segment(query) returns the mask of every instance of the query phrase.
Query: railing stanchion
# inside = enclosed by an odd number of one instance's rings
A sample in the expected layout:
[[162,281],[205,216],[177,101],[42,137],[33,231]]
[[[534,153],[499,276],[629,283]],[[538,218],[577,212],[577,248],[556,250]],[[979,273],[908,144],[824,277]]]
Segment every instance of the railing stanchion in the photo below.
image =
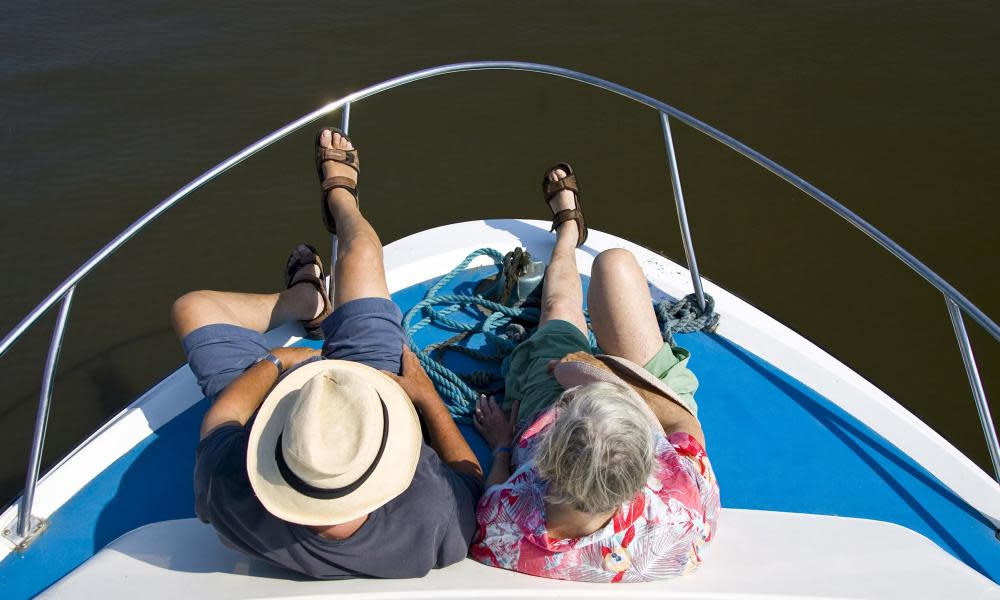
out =
[[705,306],[704,293],[700,273],[698,268],[687,217],[679,173],[668,115],[660,111],[661,122],[670,172],[671,181],[686,258],[687,265],[691,276],[694,289],[699,306],[704,310]]
[[75,290],[75,286],[69,289],[63,298],[56,321],[44,369],[38,409],[24,490],[18,510],[17,535],[22,538],[28,535],[31,522],[31,513],[34,497],[34,493],[39,474],[52,394],[55,371],[61,348],[66,324],[73,295]]
[[345,134],[349,134],[350,114],[351,107],[351,103],[345,103],[342,109],[342,116],[341,129]]
[[[331,254],[329,266],[329,273],[327,283],[327,293],[332,303],[333,300],[335,277],[335,269],[339,243],[337,235],[333,234],[331,237]],[[350,122],[350,113],[351,103],[347,102],[342,108],[341,130],[346,134],[348,134]]]
[[995,479],[1000,483],[1000,448],[980,376],[961,312],[957,304],[949,298],[945,297],[946,304],[967,374],[981,423],[993,466]]

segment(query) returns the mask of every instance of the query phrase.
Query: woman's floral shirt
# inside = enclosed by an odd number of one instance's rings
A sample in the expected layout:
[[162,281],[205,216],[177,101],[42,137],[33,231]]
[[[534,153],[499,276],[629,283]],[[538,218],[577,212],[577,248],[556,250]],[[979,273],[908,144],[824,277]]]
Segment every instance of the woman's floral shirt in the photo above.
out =
[[546,528],[544,500],[547,484],[538,474],[534,462],[539,440],[558,415],[559,408],[555,407],[541,413],[519,438],[514,450],[513,463],[517,468],[506,482],[489,488],[479,502],[477,510],[478,532],[470,551],[472,557],[485,564],[543,577],[590,582],[626,582],[662,579],[688,573],[699,565],[706,547],[713,538],[720,508],[719,489],[706,453],[698,441],[685,432],[657,436],[654,469],[645,486],[631,502],[624,503],[605,527],[588,536],[572,539],[549,539]]

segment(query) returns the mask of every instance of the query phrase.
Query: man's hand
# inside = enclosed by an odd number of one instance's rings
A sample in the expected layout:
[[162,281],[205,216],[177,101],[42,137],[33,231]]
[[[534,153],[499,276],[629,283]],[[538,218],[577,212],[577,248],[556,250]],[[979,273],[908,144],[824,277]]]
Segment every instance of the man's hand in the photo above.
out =
[[418,358],[407,346],[404,341],[401,358],[402,375],[386,372],[391,377],[402,387],[419,413],[427,429],[430,446],[454,471],[482,479],[482,470],[475,455],[462,435],[449,412],[420,363]]
[[[204,417],[201,429],[201,439],[205,438],[213,431],[224,425],[231,424],[244,426],[263,401],[280,374],[270,361],[262,361],[251,366],[221,392]],[[279,359],[285,371],[305,360],[320,354],[318,350],[306,347],[281,347],[272,349],[271,353]]]
[[285,371],[290,369],[301,362],[320,354],[320,350],[312,348],[300,346],[290,346],[286,347],[272,348],[271,352],[281,361]]
[[481,396],[477,401],[474,416],[474,424],[476,429],[482,436],[492,450],[499,448],[508,448],[512,445],[515,428],[518,420],[519,401],[514,401],[508,417],[492,397]]
[[581,351],[568,354],[558,360],[552,360],[548,362],[547,369],[551,376],[554,372],[554,368],[559,364],[567,362],[585,362],[606,370],[611,370],[604,363],[589,352]]
[[391,377],[403,388],[416,408],[420,409],[427,400],[439,398],[436,389],[420,363],[418,357],[405,344],[402,349],[401,363],[402,367],[402,375],[386,372]]

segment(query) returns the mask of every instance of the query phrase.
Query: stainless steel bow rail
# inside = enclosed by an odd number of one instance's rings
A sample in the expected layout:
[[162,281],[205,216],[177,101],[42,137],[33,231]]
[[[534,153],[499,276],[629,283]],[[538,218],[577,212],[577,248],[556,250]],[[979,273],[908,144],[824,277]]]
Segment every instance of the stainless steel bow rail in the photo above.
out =
[[[75,286],[89,273],[145,227],[192,192],[237,164],[304,126],[342,108],[342,129],[347,130],[351,105],[363,99],[409,83],[451,73],[492,70],[529,72],[556,76],[591,85],[626,97],[656,110],[660,119],[673,191],[687,263],[698,302],[704,307],[704,294],[687,217],[670,124],[672,118],[727,146],[788,182],[828,208],[868,236],[913,270],[943,294],[970,383],[994,469],[994,476],[1000,483],[1000,448],[962,314],[968,315],[1000,343],[1000,327],[951,285],[894,241],[823,191],[760,153],[713,127],[659,100],[606,80],[567,69],[541,64],[506,61],[483,61],[451,64],[422,70],[385,81],[345,96],[301,117],[255,142],[210,169],[162,201],[119,234],[69,276],[12,329],[0,342],[0,357],[44,314],[57,303],[61,303],[45,366],[29,463],[15,530],[4,530],[3,536],[22,549],[45,527],[45,522],[30,515],[38,476],[56,366]],[[336,251],[336,237],[332,247]]]

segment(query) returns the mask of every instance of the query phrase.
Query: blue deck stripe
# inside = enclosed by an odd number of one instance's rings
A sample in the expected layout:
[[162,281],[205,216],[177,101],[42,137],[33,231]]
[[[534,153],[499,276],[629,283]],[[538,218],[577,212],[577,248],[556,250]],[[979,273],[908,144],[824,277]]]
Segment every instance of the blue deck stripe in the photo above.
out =
[[753,354],[715,335],[696,334],[681,336],[680,342],[692,351],[691,367],[703,382],[698,396],[703,424],[708,436],[709,452],[722,487],[723,506],[845,516],[893,522],[923,534],[967,564],[996,581],[1000,581],[1000,546],[991,523],[901,451],[832,403]]
[[148,523],[194,516],[193,478],[193,459],[201,419],[208,404],[202,400],[152,434],[95,478],[52,515],[48,529],[23,555],[13,553],[0,562],[0,585],[5,599],[30,598],[56,581],[122,534]]

